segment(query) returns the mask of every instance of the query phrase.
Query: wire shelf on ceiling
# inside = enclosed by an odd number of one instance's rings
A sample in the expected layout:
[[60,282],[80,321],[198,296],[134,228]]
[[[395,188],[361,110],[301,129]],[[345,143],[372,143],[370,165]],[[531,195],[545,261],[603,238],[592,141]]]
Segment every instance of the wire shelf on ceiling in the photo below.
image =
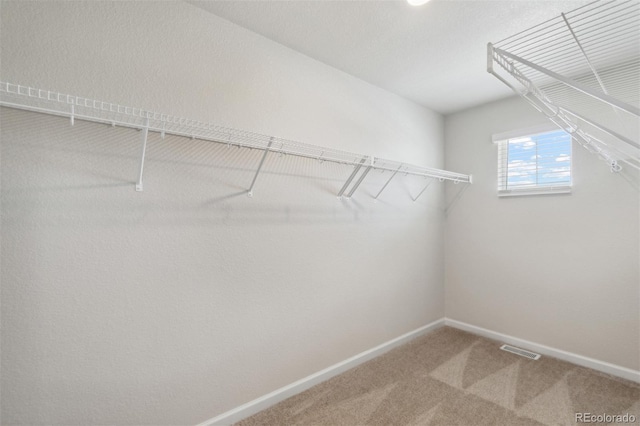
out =
[[640,40],[640,2],[636,0],[596,1],[561,15],[488,46],[488,70],[561,128],[571,132],[577,142],[607,162],[613,171],[620,171],[624,165],[640,170]]
[[[337,196],[342,197],[347,192],[347,199],[353,194],[366,175],[371,170],[392,171],[394,176],[398,173],[460,183],[471,183],[473,178],[469,175],[433,168],[419,166],[386,159],[329,148],[243,130],[235,129],[204,122],[86,98],[4,82],[0,82],[0,106],[8,107],[70,118],[72,126],[76,120],[100,123],[143,130],[140,168],[135,190],[141,191],[147,137],[149,132],[157,132],[162,136],[171,135],[260,150],[264,151],[262,158],[248,192],[251,197],[253,187],[268,153],[284,154],[354,166],[354,171]],[[349,184],[360,174],[356,182],[348,192]]]

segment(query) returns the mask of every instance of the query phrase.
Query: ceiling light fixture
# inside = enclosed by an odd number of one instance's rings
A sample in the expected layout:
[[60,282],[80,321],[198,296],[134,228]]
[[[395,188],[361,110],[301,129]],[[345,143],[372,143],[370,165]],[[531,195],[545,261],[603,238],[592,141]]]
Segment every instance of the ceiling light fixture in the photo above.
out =
[[430,0],[407,0],[408,3],[413,6],[420,6],[425,4]]

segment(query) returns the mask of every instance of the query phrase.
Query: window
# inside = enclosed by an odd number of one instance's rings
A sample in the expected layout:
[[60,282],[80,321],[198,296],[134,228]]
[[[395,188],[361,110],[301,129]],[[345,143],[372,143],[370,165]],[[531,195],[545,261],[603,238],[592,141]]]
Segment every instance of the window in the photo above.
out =
[[498,195],[503,196],[545,194],[569,193],[572,181],[571,170],[572,163],[571,158],[571,136],[562,129],[535,133],[521,131],[519,135],[512,133],[506,137],[494,136],[494,141],[499,142],[498,157]]

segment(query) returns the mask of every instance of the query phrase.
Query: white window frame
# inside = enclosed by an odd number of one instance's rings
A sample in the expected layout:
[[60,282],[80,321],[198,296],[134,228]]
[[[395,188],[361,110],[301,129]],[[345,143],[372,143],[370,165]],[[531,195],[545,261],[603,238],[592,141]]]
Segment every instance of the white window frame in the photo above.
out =
[[[571,144],[570,163],[570,183],[566,185],[551,186],[511,189],[506,190],[499,188],[497,190],[499,197],[528,196],[539,195],[567,194],[571,194],[573,182],[573,175],[574,171],[573,164],[573,144]],[[542,125],[500,133],[492,135],[492,140],[498,147],[497,161],[498,163],[498,174],[507,172],[504,168],[504,162],[501,162],[500,153],[500,144],[504,144],[513,139],[537,135],[543,133],[551,132],[555,130],[562,130],[550,123]]]

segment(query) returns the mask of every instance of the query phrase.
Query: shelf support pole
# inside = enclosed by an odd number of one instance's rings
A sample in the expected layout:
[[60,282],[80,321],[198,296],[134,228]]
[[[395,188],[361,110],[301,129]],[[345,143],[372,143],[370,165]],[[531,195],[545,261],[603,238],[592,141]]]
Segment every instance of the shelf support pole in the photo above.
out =
[[263,154],[255,174],[249,189],[248,190],[248,195],[249,197],[253,197],[253,189],[256,182],[258,176],[264,163],[268,153],[269,152],[273,142],[273,137],[271,137]]
[[599,74],[593,65],[590,59],[574,31],[569,22],[565,14],[561,12],[561,15],[565,23],[573,38],[584,57],[588,65],[598,82],[602,90],[605,94],[610,95],[606,88]]
[[391,176],[380,190],[376,196],[375,195],[374,200],[377,200],[378,198],[391,181],[401,169],[403,166],[403,164],[401,164],[398,168]]
[[374,158],[370,156],[370,165],[365,169],[347,195],[346,198],[350,199],[354,193],[363,181],[374,165]]
[[414,198],[413,199],[414,202],[426,191],[433,182],[433,180],[430,180],[424,188],[420,191],[418,195]]
[[347,180],[339,192],[337,196],[340,199],[346,190],[349,185],[357,174],[360,169],[367,159],[363,158],[360,162],[354,169],[352,173]]
[[141,152],[141,157],[139,170],[138,179],[136,183],[135,190],[139,192],[143,191],[143,173],[147,142],[148,138],[149,123],[149,119],[147,116],[144,121],[144,126],[141,130],[141,139],[142,143]]
[[469,185],[463,185],[451,201],[446,207],[444,210],[445,215],[447,215],[452,209],[455,204],[459,201],[463,194],[469,187]]

